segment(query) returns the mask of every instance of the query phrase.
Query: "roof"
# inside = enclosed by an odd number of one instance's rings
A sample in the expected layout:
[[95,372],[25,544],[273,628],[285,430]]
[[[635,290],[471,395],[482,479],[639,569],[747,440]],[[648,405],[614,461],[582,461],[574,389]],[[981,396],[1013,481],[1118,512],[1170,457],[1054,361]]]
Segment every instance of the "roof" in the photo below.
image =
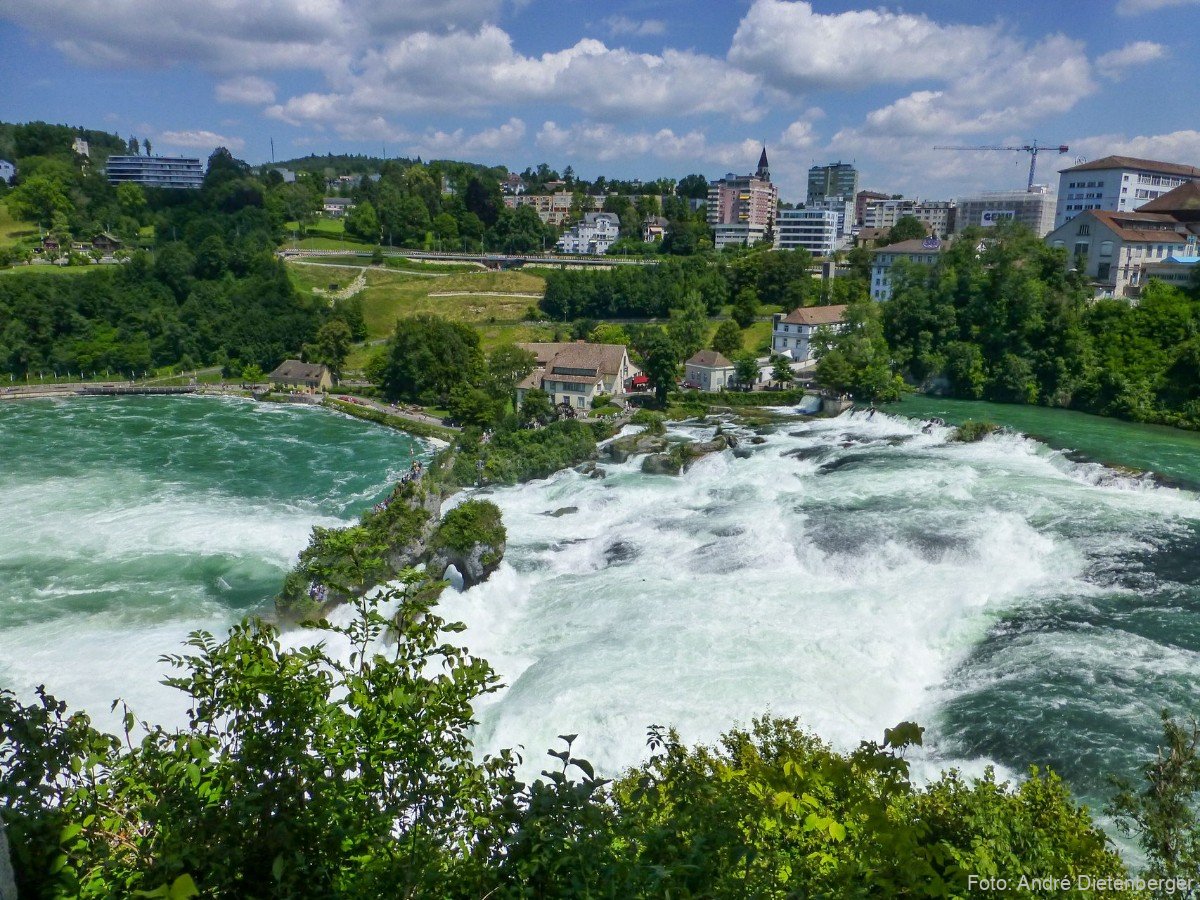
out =
[[624,345],[616,345],[588,343],[582,342],[542,343],[521,343],[516,346],[535,354],[537,365],[548,370],[556,367],[568,369],[595,369],[599,375],[616,376],[620,371],[622,363],[626,356],[626,349]]
[[1118,155],[1112,155],[1061,170],[1061,172],[1120,169],[1131,169],[1144,170],[1167,174],[1182,175],[1200,178],[1200,169],[1186,165]]
[[268,377],[271,381],[295,381],[308,380],[319,381],[328,370],[324,364],[313,364],[289,359],[280,364]]
[[945,245],[939,242],[939,246],[935,247],[931,247],[925,246],[925,239],[913,239],[878,248],[878,252],[885,253],[902,253],[921,254],[936,253],[941,252]]
[[837,305],[835,306],[818,306],[802,308],[797,308],[781,320],[782,323],[816,326],[844,323],[847,305]]
[[1193,182],[1186,182],[1155,199],[1138,207],[1138,212],[1154,212],[1169,213],[1200,210],[1200,184]]
[[599,374],[589,376],[585,375],[564,374],[552,371],[539,373],[543,381],[547,380],[566,383],[581,384],[594,384],[601,380],[602,376]]
[[1181,234],[1186,227],[1172,216],[1160,213],[1126,212],[1116,212],[1105,210],[1090,210],[1082,214],[1090,214],[1127,243],[1159,243],[1183,240]]
[[717,351],[709,349],[702,349],[696,353],[686,361],[685,365],[690,366],[709,368],[730,368],[734,367],[734,363]]

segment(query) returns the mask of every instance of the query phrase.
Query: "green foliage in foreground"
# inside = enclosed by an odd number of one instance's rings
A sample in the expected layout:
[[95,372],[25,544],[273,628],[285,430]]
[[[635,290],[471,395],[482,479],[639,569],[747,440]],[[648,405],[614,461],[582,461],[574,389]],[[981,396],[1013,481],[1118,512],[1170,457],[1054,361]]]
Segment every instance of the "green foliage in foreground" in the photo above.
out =
[[671,730],[650,728],[648,761],[611,783],[598,779],[587,761],[573,757],[570,734],[539,781],[519,782],[511,751],[478,758],[471,744],[475,702],[499,687],[490,666],[452,643],[461,628],[437,616],[438,588],[411,571],[381,605],[359,598],[349,625],[314,625],[313,646],[286,649],[275,627],[257,620],[236,625],[224,642],[196,632],[186,654],[167,657],[177,673],[167,682],[190,698],[189,726],[174,732],[127,717],[124,737],[105,736],[46,694],[27,707],[6,691],[0,694],[0,808],[15,852],[22,896],[169,896],[188,896],[192,885],[204,897],[670,897],[674,898],[939,897],[967,895],[969,874],[1014,878],[1029,873],[1124,875],[1121,861],[1057,777],[1034,770],[1019,787],[947,773],[926,787],[913,786],[904,752],[921,741],[921,729],[907,722],[849,753],[838,753],[788,720],[763,720],[725,735],[715,747],[685,747]]

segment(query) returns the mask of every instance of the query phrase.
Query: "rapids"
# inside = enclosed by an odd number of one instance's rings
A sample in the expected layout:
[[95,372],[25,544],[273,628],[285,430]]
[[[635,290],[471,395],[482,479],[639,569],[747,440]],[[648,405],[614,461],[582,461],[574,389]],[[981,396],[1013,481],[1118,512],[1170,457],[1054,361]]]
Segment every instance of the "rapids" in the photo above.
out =
[[[906,718],[928,726],[924,770],[992,762],[1017,773],[1033,762],[1053,764],[1088,800],[1102,797],[1107,773],[1129,772],[1157,738],[1159,707],[1194,712],[1200,669],[1200,504],[1195,493],[1085,462],[1020,435],[998,435],[969,446],[948,441],[949,428],[923,433],[918,422],[880,413],[765,427],[764,443],[705,458],[681,478],[642,475],[637,458],[593,480],[571,471],[519,487],[482,490],[504,510],[509,539],[506,560],[491,581],[463,593],[446,592],[442,614],[469,626],[458,639],[492,663],[508,686],[479,704],[478,750],[523,746],[527,773],[537,773],[559,734],[578,732],[577,750],[609,775],[644,757],[647,725],[675,725],[687,741],[707,740],[762,713],[794,716],[839,747],[849,747]],[[166,673],[157,660],[195,627],[219,632],[241,615],[263,611],[313,525],[350,521],[408,464],[412,443],[402,435],[318,410],[199,399],[125,399],[0,405],[0,684],[25,692],[41,680],[66,701],[105,718],[111,698],[122,695],[146,720],[180,722],[179,700],[156,682]],[[680,437],[706,439],[712,426],[682,425]]]

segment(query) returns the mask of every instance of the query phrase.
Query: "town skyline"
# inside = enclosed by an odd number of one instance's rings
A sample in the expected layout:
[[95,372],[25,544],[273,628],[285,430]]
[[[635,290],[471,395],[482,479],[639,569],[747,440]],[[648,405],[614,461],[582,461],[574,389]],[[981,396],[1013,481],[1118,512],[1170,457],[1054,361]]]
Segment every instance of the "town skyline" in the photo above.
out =
[[1029,167],[1025,153],[935,150],[937,145],[1019,145],[1034,139],[1071,146],[1070,154],[1041,156],[1038,181],[1055,184],[1055,169],[1110,153],[1200,163],[1200,134],[1187,122],[1200,10],[1192,0],[1103,0],[1081,17],[1018,0],[985,10],[936,0],[895,7],[769,0],[735,3],[628,0],[596,14],[587,4],[461,0],[432,9],[404,1],[381,11],[354,0],[314,7],[296,0],[270,4],[198,2],[185,12],[156,9],[148,0],[120,4],[13,1],[0,14],[0,44],[13,49],[0,64],[9,81],[33,87],[6,99],[0,118],[65,122],[151,138],[156,152],[206,154],[220,144],[253,163],[269,162],[272,138],[277,159],[329,152],[466,160],[521,169],[543,161],[560,170],[570,164],[580,177],[649,178],[750,171],[765,144],[783,200],[802,201],[808,167],[844,159],[863,172],[862,187],[926,197],[1020,188]]

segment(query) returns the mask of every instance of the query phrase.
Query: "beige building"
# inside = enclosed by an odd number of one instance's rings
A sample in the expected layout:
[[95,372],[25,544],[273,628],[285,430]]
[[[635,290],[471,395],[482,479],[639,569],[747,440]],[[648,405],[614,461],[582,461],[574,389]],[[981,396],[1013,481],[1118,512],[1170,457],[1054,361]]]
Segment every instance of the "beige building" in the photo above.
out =
[[624,393],[630,381],[639,371],[630,361],[626,347],[622,345],[596,344],[579,341],[570,343],[525,343],[517,346],[534,354],[537,360],[535,370],[517,385],[517,400],[519,406],[527,391],[535,388],[543,390],[555,405],[564,405],[576,410],[589,410],[597,394],[611,395]]
[[1125,212],[1095,209],[1080,212],[1045,237],[1048,245],[1066,249],[1072,266],[1089,278],[1097,296],[1136,298],[1151,276],[1179,284],[1188,283],[1200,255],[1200,184],[1188,182],[1134,211]]
[[326,365],[305,363],[297,360],[286,360],[267,377],[273,388],[280,390],[292,390],[313,393],[327,391],[333,387],[332,374]]

